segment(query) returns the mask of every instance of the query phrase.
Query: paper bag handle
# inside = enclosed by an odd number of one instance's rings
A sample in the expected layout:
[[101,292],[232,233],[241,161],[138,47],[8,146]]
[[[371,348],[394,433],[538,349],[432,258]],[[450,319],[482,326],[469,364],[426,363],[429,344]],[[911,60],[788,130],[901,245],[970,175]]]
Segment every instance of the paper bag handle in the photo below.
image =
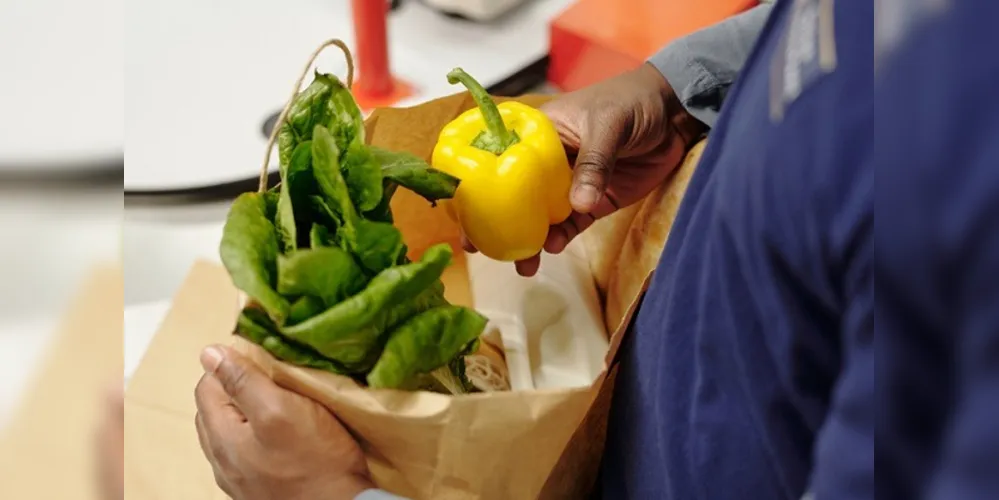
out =
[[[268,178],[270,158],[279,130],[284,123],[291,106],[311,68],[322,51],[331,46],[337,46],[344,54],[347,66],[346,83],[348,91],[352,88],[354,80],[354,61],[348,46],[340,39],[329,39],[321,44],[314,50],[296,81],[290,96],[278,117],[269,135],[259,176],[258,192],[263,193],[268,189]],[[241,310],[247,299],[241,290],[237,299],[237,310]]]
[[259,177],[259,192],[263,193],[267,190],[267,186],[270,156],[279,130],[286,120],[287,114],[305,79],[315,61],[324,49],[334,45],[341,49],[345,57],[347,66],[346,85],[348,90],[352,89],[354,77],[354,63],[352,55],[345,42],[339,39],[331,39],[324,42],[315,49],[297,80],[290,96],[272,128],[269,136]]

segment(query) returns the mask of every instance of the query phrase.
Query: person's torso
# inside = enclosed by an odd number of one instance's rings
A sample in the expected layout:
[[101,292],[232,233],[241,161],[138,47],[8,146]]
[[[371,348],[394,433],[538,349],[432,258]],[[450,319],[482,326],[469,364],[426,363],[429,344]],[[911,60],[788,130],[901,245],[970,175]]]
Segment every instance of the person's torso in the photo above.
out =
[[853,234],[872,220],[873,173],[863,171],[861,163],[867,131],[863,126],[872,84],[873,8],[869,2],[821,0],[790,1],[778,3],[727,103],[689,187],[648,293],[623,345],[601,474],[602,497],[609,499],[655,499],[800,498],[808,482],[814,436],[824,419],[840,365],[839,332],[843,301],[840,267],[850,256]]

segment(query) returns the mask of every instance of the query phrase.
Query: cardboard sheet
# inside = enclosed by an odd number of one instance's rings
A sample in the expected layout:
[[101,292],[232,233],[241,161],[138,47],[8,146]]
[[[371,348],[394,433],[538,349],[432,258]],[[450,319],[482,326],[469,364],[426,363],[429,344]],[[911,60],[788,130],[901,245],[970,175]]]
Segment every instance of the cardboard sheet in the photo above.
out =
[[99,500],[96,460],[96,432],[104,412],[105,394],[110,384],[120,381],[122,370],[122,307],[123,299],[122,270],[117,267],[106,266],[95,269],[66,314],[37,374],[32,380],[9,425],[0,431],[0,498],[26,500]]
[[224,269],[215,264],[200,261],[193,268],[177,294],[173,305],[140,365],[130,381],[126,394],[125,450],[126,454],[125,483],[126,498],[130,500],[203,500],[228,498],[215,486],[213,474],[199,447],[194,425],[195,413],[194,389],[203,372],[197,356],[208,344],[229,342],[237,314],[237,293]]

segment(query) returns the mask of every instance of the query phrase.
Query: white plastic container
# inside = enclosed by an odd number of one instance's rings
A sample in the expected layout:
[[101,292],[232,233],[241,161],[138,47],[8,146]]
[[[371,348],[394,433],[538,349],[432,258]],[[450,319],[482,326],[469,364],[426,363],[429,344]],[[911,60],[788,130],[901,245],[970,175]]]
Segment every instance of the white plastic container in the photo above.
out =
[[602,316],[598,293],[582,246],[573,244],[560,255],[543,255],[540,270],[533,278],[519,277],[512,263],[495,261],[476,253],[468,255],[468,267],[475,307],[488,317],[501,334],[512,390],[582,387],[590,385],[604,368],[604,360],[609,344]]

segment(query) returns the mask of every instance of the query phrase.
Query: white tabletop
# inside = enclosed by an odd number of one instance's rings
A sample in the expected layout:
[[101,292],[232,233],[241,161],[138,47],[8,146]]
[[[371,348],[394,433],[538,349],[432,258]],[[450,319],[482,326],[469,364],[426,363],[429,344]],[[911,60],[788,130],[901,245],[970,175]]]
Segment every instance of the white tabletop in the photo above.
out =
[[11,169],[66,168],[84,167],[96,162],[114,161],[122,155],[124,133],[122,0],[31,0],[0,2],[0,92],[0,172]]
[[[266,0],[174,0],[170,1],[136,0],[127,4],[126,47],[126,156],[125,189],[131,191],[177,190],[254,178],[259,170],[266,141],[261,131],[263,122],[282,107],[308,55],[325,39],[339,37],[352,46],[354,38],[349,1],[309,0],[282,1]],[[417,87],[413,97],[397,104],[403,107],[461,90],[448,84],[444,75],[452,68],[460,65],[487,85],[499,81],[548,54],[548,22],[570,4],[571,0],[532,0],[493,23],[482,24],[451,19],[417,1],[407,1],[389,17],[390,57],[395,75]],[[334,48],[325,53],[318,65],[321,70],[344,76],[343,56]]]

